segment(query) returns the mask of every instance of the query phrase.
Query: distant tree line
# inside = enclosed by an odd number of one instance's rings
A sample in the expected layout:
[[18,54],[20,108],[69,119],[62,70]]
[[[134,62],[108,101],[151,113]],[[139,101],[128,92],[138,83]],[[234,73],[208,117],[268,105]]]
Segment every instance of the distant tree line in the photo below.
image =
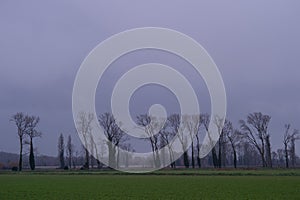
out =
[[[283,131],[283,149],[272,150],[271,135],[269,131],[270,116],[257,112],[247,114],[246,120],[239,120],[239,127],[234,127],[232,122],[227,119],[223,119],[216,116],[212,117],[208,114],[195,115],[191,116],[185,115],[173,114],[164,119],[158,119],[152,116],[145,114],[137,116],[136,121],[137,125],[143,127],[152,151],[152,158],[145,158],[156,167],[160,167],[168,160],[173,160],[177,152],[173,152],[169,142],[177,135],[184,153],[179,159],[170,164],[170,168],[184,167],[187,168],[201,168],[212,167],[216,168],[233,167],[263,167],[267,168],[278,167],[296,167],[298,158],[295,151],[295,142],[300,139],[299,131],[291,128],[290,124],[285,125]],[[121,123],[110,113],[104,113],[96,119],[94,119],[94,115],[82,112],[78,117],[77,122],[77,130],[83,139],[83,154],[76,150],[70,134],[65,142],[63,134],[60,134],[58,141],[58,159],[60,164],[59,168],[64,169],[68,169],[75,168],[79,166],[84,169],[95,168],[101,168],[105,165],[100,162],[106,146],[108,150],[108,163],[110,167],[117,168],[122,164],[128,167],[129,155],[123,155],[115,148],[118,146],[133,153],[134,151],[126,134],[121,128]],[[30,169],[35,170],[35,162],[33,142],[34,138],[41,136],[41,132],[37,129],[40,118],[36,116],[29,116],[22,113],[17,113],[10,120],[16,124],[20,148],[18,169],[22,171],[23,146],[28,144],[30,149],[29,158]],[[199,158],[201,143],[200,137],[207,134],[210,139],[209,128],[210,121],[216,126],[219,134],[219,139],[207,156],[201,159]],[[91,124],[93,119],[98,121],[103,130],[106,137],[109,142],[99,145],[99,141],[95,141],[91,132]],[[169,149],[165,155],[159,155],[157,150],[165,146]],[[188,131],[188,135],[184,134],[183,128]],[[187,148],[188,141],[191,141],[191,146]],[[142,162],[138,159],[136,163]]]

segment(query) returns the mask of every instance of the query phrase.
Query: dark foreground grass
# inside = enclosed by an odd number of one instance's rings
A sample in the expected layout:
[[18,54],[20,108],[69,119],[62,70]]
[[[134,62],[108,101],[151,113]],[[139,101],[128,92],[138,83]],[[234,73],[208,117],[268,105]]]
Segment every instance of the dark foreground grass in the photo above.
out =
[[[200,176],[300,176],[300,169],[265,169],[261,168],[255,169],[236,169],[232,168],[218,169],[183,169],[177,168],[179,169],[164,169],[156,171],[149,173],[137,173],[140,175],[178,175],[183,176],[181,175]],[[35,171],[31,171],[28,169],[26,169],[21,172],[14,172],[7,170],[0,170],[0,175],[7,174],[40,175],[134,175],[134,173],[129,173],[113,170],[99,170],[95,169],[87,170],[69,170],[47,169],[36,169]]]
[[4,174],[0,175],[0,199],[97,199],[300,199],[300,176],[198,176],[159,175],[73,175],[58,175],[34,174],[26,173],[24,174]]

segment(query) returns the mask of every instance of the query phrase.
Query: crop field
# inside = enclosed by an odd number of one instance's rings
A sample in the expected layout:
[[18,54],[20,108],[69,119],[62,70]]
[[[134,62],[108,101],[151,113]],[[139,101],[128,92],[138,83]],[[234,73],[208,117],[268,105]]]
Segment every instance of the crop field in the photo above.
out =
[[178,170],[170,171],[161,171],[149,174],[127,174],[115,172],[83,172],[79,171],[57,172],[24,172],[20,173],[4,172],[0,172],[0,199],[300,199],[300,170],[262,170],[258,171],[242,170],[235,171],[205,170]]

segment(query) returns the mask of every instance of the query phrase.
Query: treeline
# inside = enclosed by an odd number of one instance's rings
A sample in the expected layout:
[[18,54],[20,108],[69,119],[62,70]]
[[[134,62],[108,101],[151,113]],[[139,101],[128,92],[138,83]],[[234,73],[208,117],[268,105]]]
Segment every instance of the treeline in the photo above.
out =
[[[271,140],[272,135],[269,131],[270,116],[257,112],[248,114],[246,118],[239,121],[238,126],[235,128],[230,120],[204,114],[191,116],[187,115],[172,114],[165,119],[159,119],[145,114],[137,116],[136,121],[137,125],[143,128],[152,151],[152,156],[144,159],[131,157],[130,154],[123,154],[115,147],[119,147],[130,152],[135,152],[128,136],[121,128],[122,123],[117,121],[111,113],[105,113],[94,119],[93,115],[82,112],[79,115],[77,121],[77,130],[83,140],[82,152],[77,150],[72,142],[71,136],[69,135],[66,142],[62,134],[58,137],[58,158],[60,165],[59,167],[66,169],[79,167],[83,169],[95,168],[103,168],[104,164],[100,162],[102,155],[108,153],[107,162],[108,166],[114,168],[125,167],[129,167],[130,163],[136,165],[143,165],[143,167],[159,167],[164,166],[166,162],[174,160],[178,152],[174,151],[169,144],[174,137],[178,137],[184,153],[180,158],[170,164],[169,168],[175,168],[179,167],[192,168],[212,167],[216,168],[233,167],[264,167],[268,168],[277,167],[296,167],[299,162],[299,159],[295,151],[296,140],[300,139],[299,131],[292,128],[291,124],[287,124],[283,127],[282,134],[282,148],[274,150]],[[31,170],[35,169],[33,138],[41,136],[41,132],[36,129],[39,122],[39,117],[25,115],[22,113],[18,113],[10,119],[16,124],[20,147],[19,170],[22,170],[22,165],[23,145],[26,144],[30,146],[30,150],[29,161]],[[199,158],[202,143],[200,138],[206,135],[210,136],[209,124],[212,123],[217,127],[219,139],[216,141],[211,140],[212,143],[216,143],[212,148],[209,154],[203,158]],[[106,137],[109,142],[97,141],[91,133],[91,124],[93,120],[98,121],[103,130]],[[163,147],[167,147],[168,151],[161,155],[157,151]],[[188,131],[188,135],[184,134],[184,130]],[[191,143],[190,147],[185,146],[189,143]],[[133,159],[133,162],[129,162],[128,159]],[[109,152],[104,152],[106,148]]]
[[[138,160],[132,163],[136,165],[147,162],[152,164],[143,167],[161,167],[167,159],[173,160],[177,153],[168,145],[175,136],[179,138],[183,150],[185,150],[183,156],[176,161],[171,163],[170,167],[183,166],[187,168],[216,167],[214,168],[229,167],[266,167],[270,168],[275,167],[296,167],[298,158],[295,152],[295,141],[299,139],[299,133],[297,129],[292,130],[289,124],[285,125],[283,132],[283,149],[272,150],[271,135],[268,129],[271,117],[258,112],[248,114],[245,120],[239,120],[239,127],[233,127],[233,124],[227,119],[218,118],[217,116],[211,117],[207,114],[191,116],[181,116],[178,114],[172,114],[166,119],[158,119],[152,116],[146,115],[140,115],[136,118],[136,122],[139,126],[143,127],[153,153],[151,158],[144,158],[144,161]],[[120,127],[122,123],[117,121],[111,113],[104,113],[97,118],[98,122],[102,127],[107,138],[110,143],[103,143],[102,146],[108,145],[108,165],[117,169],[121,165],[126,166],[126,159],[122,162],[120,159],[120,155],[115,146],[119,146],[129,151],[135,151],[131,147],[130,141]],[[99,156],[99,150],[89,130],[89,126],[94,119],[92,114],[81,113],[78,118],[79,133],[83,136],[85,142],[86,152],[86,160],[85,165],[88,169],[89,157],[89,152],[98,151],[95,155]],[[201,144],[200,137],[209,132],[209,126],[210,122],[215,124],[218,129],[219,139],[213,147],[210,153],[203,159],[199,158]],[[158,150],[166,145],[169,148],[168,155],[159,155]],[[191,147],[187,150],[186,145],[189,139],[191,140]],[[188,130],[188,138],[183,133],[183,129]]]
[[[181,119],[193,139],[189,150],[185,152],[180,160],[179,165],[183,165],[187,168],[216,167],[214,168],[233,167],[266,167],[270,168],[275,167],[296,167],[298,158],[295,151],[295,141],[300,139],[298,130],[292,129],[290,124],[285,125],[282,133],[283,143],[283,148],[277,149],[272,149],[271,140],[271,134],[268,129],[271,118],[269,115],[265,115],[259,112],[248,114],[245,120],[239,120],[239,127],[234,127],[231,121],[227,119],[221,119],[216,116],[211,118],[208,114],[204,114],[197,116],[183,116],[182,120],[179,114],[174,114],[169,116],[162,130],[156,135],[152,135],[151,131],[156,127],[149,127],[146,131],[149,136],[149,140],[156,149],[163,146],[167,143],[178,133],[183,149],[186,142],[180,130],[180,121]],[[219,139],[208,155],[202,159],[199,158],[201,142],[199,138],[209,132],[209,123],[212,121],[218,128]],[[138,124],[143,125],[149,124],[151,117],[146,115],[140,115],[137,120]],[[172,163],[170,167],[176,168],[176,163]],[[160,158],[154,158],[154,160],[160,160]]]
[[[0,152],[0,169],[7,169],[18,168],[18,164],[19,156],[18,154],[4,152]],[[39,155],[38,156],[37,151],[35,151],[35,162],[36,166],[40,167],[43,166],[51,168],[57,168],[57,167],[59,164],[57,157],[43,155]],[[23,155],[23,168],[30,168],[29,159],[29,149],[25,148]]]

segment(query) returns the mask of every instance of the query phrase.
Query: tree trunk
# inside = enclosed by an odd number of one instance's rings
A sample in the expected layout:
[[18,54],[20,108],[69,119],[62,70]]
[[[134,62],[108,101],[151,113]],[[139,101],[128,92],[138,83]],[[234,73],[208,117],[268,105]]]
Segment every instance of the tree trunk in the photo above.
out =
[[158,150],[156,150],[155,157],[155,165],[158,169],[161,165],[161,164],[159,155]]
[[31,137],[30,140],[30,149],[29,162],[31,170],[35,170],[35,161],[33,147],[33,142]]
[[116,166],[115,151],[111,143],[111,142],[108,143],[109,155],[109,167],[113,168],[117,167]]
[[71,170],[72,166],[72,156],[71,152],[69,152],[69,156],[68,161],[69,167]]
[[90,155],[90,166],[93,170],[94,166],[94,159],[93,155]]
[[170,149],[170,155],[172,163],[171,162],[171,167],[175,169],[176,167],[176,162],[172,160],[174,160],[174,154],[171,148]]
[[175,170],[176,166],[176,161],[174,161],[173,163],[173,167]]
[[61,151],[60,154],[60,167],[62,170],[65,166],[64,157],[64,155]]
[[21,137],[20,137],[19,141],[20,143],[20,147],[19,162],[19,171],[22,171],[22,158],[23,154],[22,156],[23,152],[22,154],[23,150],[23,141]]
[[173,168],[174,168],[173,156],[172,151],[172,150],[169,144],[167,144],[168,146],[169,155],[170,163],[170,167]]
[[96,161],[97,163],[97,168],[100,169],[102,168],[101,162],[97,159]]
[[294,167],[296,166],[296,161],[295,146],[295,139],[293,138],[291,139],[290,154],[291,166]]
[[120,152],[119,154],[120,150],[119,150],[118,149],[117,154],[116,167],[119,168]]
[[199,168],[201,168],[201,160],[199,156],[197,156],[198,169]]
[[184,164],[186,168],[189,168],[189,163],[188,154],[186,150],[183,155],[184,159]]
[[267,166],[271,168],[272,168],[272,164],[271,149],[270,136],[268,136],[270,135],[266,136],[266,156]]
[[154,140],[156,139],[152,140],[153,141],[153,145],[152,145],[154,160],[154,164],[156,168],[159,168],[161,165],[160,159],[158,151],[159,149],[157,143],[158,142]]
[[233,152],[233,156],[234,158],[233,159],[234,167],[236,170],[237,166],[237,155],[236,151],[235,146],[232,139],[230,137],[230,141]]
[[84,167],[87,169],[89,169],[89,153],[87,148],[85,148],[85,152],[86,156],[85,154],[86,160]]
[[263,153],[260,153],[262,161],[263,167],[266,167],[266,163],[265,158]]
[[198,167],[201,168],[201,160],[199,156],[200,154],[200,149],[199,138],[198,134],[196,134],[197,146],[197,159]]
[[261,138],[261,145],[262,145],[260,150],[261,160],[262,158],[263,167],[267,167],[267,165],[265,157],[265,147],[264,140],[265,139]]
[[218,160],[215,147],[213,147],[212,152],[213,164],[215,168],[218,166]]
[[222,144],[221,139],[220,137],[219,142],[218,157],[218,167],[221,168],[222,162]]
[[289,168],[289,162],[288,153],[287,144],[285,144],[285,158],[286,168]]
[[237,156],[235,148],[233,148],[234,158],[234,167],[236,170],[237,166]]
[[192,158],[192,168],[195,168],[195,164],[194,155],[194,148],[193,141],[191,145],[192,149],[192,153],[191,151],[192,154],[191,156]]

